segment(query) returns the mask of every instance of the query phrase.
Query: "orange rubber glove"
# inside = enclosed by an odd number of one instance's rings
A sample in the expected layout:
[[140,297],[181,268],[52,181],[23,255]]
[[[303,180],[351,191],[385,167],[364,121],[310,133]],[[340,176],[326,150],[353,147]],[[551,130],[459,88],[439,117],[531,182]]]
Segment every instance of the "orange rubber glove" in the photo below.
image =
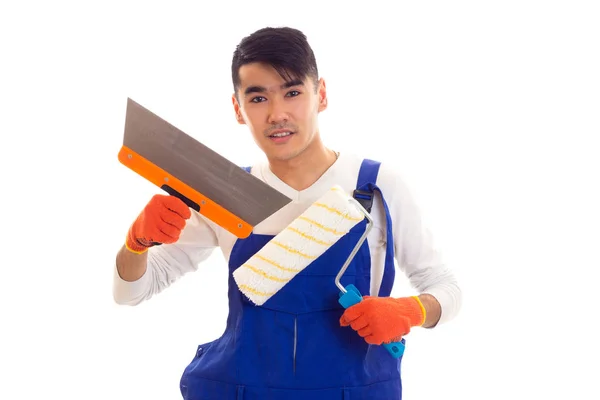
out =
[[131,226],[128,232],[125,243],[126,247],[132,252],[140,254],[144,252],[149,248],[160,243],[173,243],[177,241],[182,231],[186,224],[186,220],[191,217],[191,212],[188,206],[180,199],[176,196],[156,194],[148,203]]
[[415,326],[420,326],[424,323],[426,315],[425,309],[417,296],[397,298],[364,296],[362,301],[346,309],[340,320],[341,326],[351,326],[367,343],[377,345],[398,341],[404,336],[409,333],[411,328]]

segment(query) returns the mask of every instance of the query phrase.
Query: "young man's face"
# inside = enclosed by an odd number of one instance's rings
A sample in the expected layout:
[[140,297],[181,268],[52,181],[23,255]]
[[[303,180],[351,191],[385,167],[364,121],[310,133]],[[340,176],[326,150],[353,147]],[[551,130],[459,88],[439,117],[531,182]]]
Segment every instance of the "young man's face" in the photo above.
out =
[[318,134],[318,126],[317,121],[318,113],[326,109],[327,101],[324,81],[320,80],[316,89],[312,79],[307,77],[301,81],[286,82],[273,68],[267,65],[254,63],[242,66],[239,71],[241,83],[237,94],[239,101],[233,95],[232,99],[238,122],[248,126],[257,144],[270,160],[288,160],[309,149],[314,139]]

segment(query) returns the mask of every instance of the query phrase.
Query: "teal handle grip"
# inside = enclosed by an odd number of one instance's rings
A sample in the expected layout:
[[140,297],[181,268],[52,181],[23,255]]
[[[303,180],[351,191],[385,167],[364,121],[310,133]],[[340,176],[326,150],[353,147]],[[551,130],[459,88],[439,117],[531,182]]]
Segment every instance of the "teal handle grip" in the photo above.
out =
[[[346,287],[347,293],[340,292],[340,297],[338,301],[345,309],[362,301],[362,296],[359,291],[354,285],[351,284]],[[403,339],[398,342],[384,343],[383,345],[394,358],[398,358],[402,356],[404,352],[405,346],[405,340]]]

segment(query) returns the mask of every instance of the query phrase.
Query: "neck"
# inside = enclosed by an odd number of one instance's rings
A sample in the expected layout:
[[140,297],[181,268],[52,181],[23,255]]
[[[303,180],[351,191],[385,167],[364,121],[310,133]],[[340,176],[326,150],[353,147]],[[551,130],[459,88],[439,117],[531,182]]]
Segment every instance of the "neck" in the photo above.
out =
[[300,153],[289,159],[269,159],[269,165],[271,170],[275,175],[289,186],[296,190],[300,191],[309,187],[313,184],[334,164],[337,159],[337,153],[332,150],[325,147],[321,141],[315,138],[314,142]]

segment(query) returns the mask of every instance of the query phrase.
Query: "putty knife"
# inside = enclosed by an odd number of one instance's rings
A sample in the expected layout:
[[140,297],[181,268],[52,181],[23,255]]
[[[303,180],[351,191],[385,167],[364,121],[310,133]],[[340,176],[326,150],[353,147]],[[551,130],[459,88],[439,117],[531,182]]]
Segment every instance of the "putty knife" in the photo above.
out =
[[179,197],[190,207],[230,232],[239,238],[246,238],[256,225],[289,203],[291,199],[209,148],[134,101],[128,97],[123,143],[118,155],[119,162],[170,194]]

